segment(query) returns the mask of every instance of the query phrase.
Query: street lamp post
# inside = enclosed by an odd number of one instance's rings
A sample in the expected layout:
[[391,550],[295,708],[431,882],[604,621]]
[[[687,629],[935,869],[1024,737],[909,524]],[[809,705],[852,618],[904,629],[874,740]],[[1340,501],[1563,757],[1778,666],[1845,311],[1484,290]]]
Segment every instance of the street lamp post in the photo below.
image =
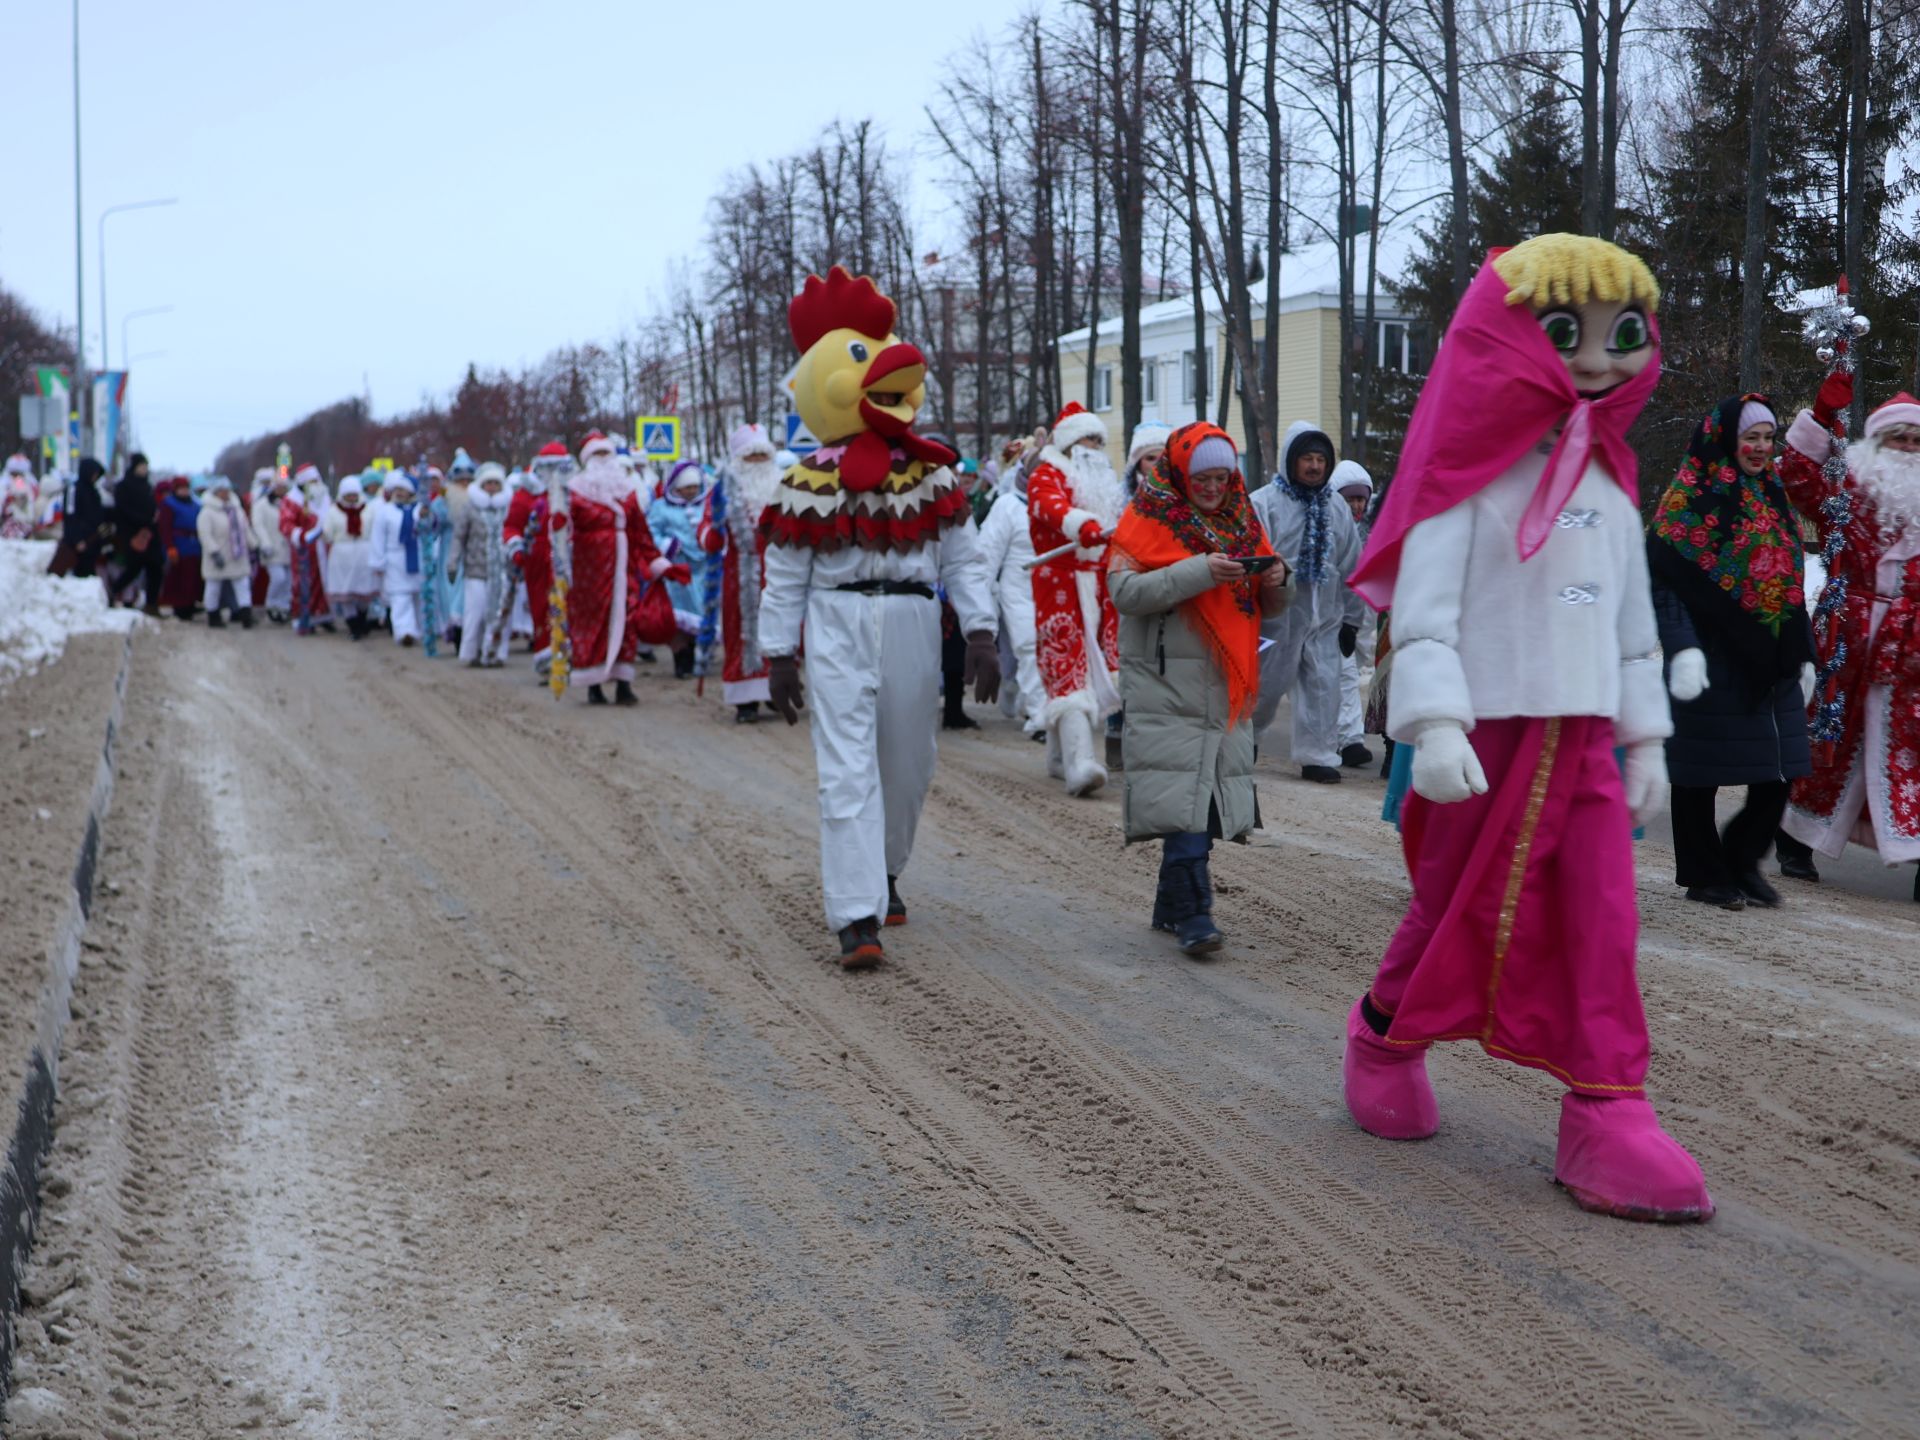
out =
[[[98,259],[100,274],[100,300],[103,335],[102,339],[103,369],[109,366],[107,354],[107,332],[109,315],[106,282],[105,220],[111,215],[141,209],[177,204],[177,196],[111,206],[101,212],[98,223]],[[126,348],[123,340],[123,361],[126,353]]]
[[128,329],[132,320],[171,312],[174,307],[169,305],[138,309],[123,316],[122,326],[123,350],[123,364],[131,368],[131,361],[127,358],[130,354],[130,346],[128,338]]

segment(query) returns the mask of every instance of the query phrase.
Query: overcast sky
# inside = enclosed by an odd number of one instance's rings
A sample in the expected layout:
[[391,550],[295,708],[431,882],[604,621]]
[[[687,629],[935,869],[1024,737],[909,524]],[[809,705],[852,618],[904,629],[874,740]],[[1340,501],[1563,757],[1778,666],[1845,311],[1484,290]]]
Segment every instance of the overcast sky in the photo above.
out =
[[[698,249],[708,199],[728,170],[797,149],[836,117],[877,119],[902,157],[923,141],[922,111],[948,58],[1025,7],[1021,0],[841,7],[756,0],[327,0],[81,0],[86,311],[89,365],[101,364],[97,218],[107,206],[176,195],[178,206],[115,216],[107,222],[109,341],[113,366],[123,365],[121,318],[132,310],[172,305],[172,312],[131,322],[133,365],[128,400],[156,465],[203,467],[226,441],[262,431],[368,387],[379,415],[451,389],[468,361],[517,367],[564,343],[606,337],[655,308],[673,261]],[[6,6],[9,205],[0,215],[0,281],[50,317],[70,324],[75,306],[70,12],[66,0]]]

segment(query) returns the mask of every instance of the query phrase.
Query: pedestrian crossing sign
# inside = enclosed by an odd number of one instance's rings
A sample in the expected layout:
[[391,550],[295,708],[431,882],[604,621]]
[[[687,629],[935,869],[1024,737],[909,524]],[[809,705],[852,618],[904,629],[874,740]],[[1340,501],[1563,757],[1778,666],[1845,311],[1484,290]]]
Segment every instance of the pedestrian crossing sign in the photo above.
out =
[[376,472],[385,473],[391,472],[394,468],[394,460],[390,457],[374,457],[370,463],[370,468]]
[[636,419],[636,439],[643,461],[673,461],[680,458],[681,444],[681,422],[678,416],[643,416]]

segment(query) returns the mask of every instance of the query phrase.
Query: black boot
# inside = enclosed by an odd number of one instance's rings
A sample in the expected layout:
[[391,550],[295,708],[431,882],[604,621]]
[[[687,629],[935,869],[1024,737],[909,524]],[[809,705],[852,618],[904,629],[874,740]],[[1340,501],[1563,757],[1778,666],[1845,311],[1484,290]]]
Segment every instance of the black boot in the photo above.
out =
[[1208,860],[1203,858],[1177,862],[1177,869],[1182,876],[1181,908],[1186,911],[1175,926],[1176,938],[1183,953],[1194,956],[1214,953],[1221,948],[1225,938],[1214,923],[1211,914],[1213,897]]
[[251,607],[243,607],[235,612],[235,617],[243,629],[249,630],[254,628],[255,620]]
[[1156,894],[1151,921],[1151,928],[1158,932],[1173,933],[1176,929],[1173,900],[1174,888],[1169,878],[1168,866],[1164,862],[1157,883]]
[[637,696],[628,681],[618,680],[615,687],[614,703],[623,706],[633,706],[638,704]]
[[1342,765],[1346,768],[1360,769],[1371,765],[1374,757],[1363,742],[1355,742],[1344,747],[1341,752]]
[[888,903],[885,921],[886,926],[906,925],[907,921],[907,911],[897,889],[896,877],[888,876]]
[[758,723],[760,716],[760,707],[759,702],[747,702],[736,707],[736,724],[753,724]]
[[695,658],[691,645],[673,650],[673,661],[674,675],[676,679],[692,678]]
[[1781,874],[1789,878],[1817,883],[1820,877],[1814,861],[1813,849],[1781,829],[1776,835],[1775,846]]
[[1326,784],[1334,784],[1341,783],[1342,777],[1340,771],[1332,767],[1316,765],[1302,765],[1302,777],[1310,782]]
[[596,684],[588,687],[588,702],[593,705],[605,705],[609,703],[601,685]]
[[885,958],[879,935],[879,920],[871,917],[852,923],[839,932],[841,949],[840,962],[843,968],[851,970],[868,968],[878,964]]
[[226,621],[220,611],[214,610],[208,612],[208,624],[210,629],[226,628]]

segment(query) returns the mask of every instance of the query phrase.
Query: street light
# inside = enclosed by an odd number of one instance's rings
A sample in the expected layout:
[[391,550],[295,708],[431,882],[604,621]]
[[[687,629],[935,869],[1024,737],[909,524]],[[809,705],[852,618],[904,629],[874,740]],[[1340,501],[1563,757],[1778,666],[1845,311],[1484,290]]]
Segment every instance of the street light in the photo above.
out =
[[[110,368],[108,358],[105,353],[107,345],[107,318],[109,314],[107,303],[106,276],[105,221],[110,215],[141,209],[172,205],[178,203],[177,197],[168,197],[112,206],[102,211],[98,223],[98,249],[100,276],[100,299],[103,331],[102,344],[102,369]],[[127,349],[123,342],[123,358]]]
[[125,358],[131,353],[128,338],[128,328],[132,320],[171,312],[174,307],[170,305],[137,309],[123,316],[122,328],[123,336],[123,363],[131,367],[131,362]]

